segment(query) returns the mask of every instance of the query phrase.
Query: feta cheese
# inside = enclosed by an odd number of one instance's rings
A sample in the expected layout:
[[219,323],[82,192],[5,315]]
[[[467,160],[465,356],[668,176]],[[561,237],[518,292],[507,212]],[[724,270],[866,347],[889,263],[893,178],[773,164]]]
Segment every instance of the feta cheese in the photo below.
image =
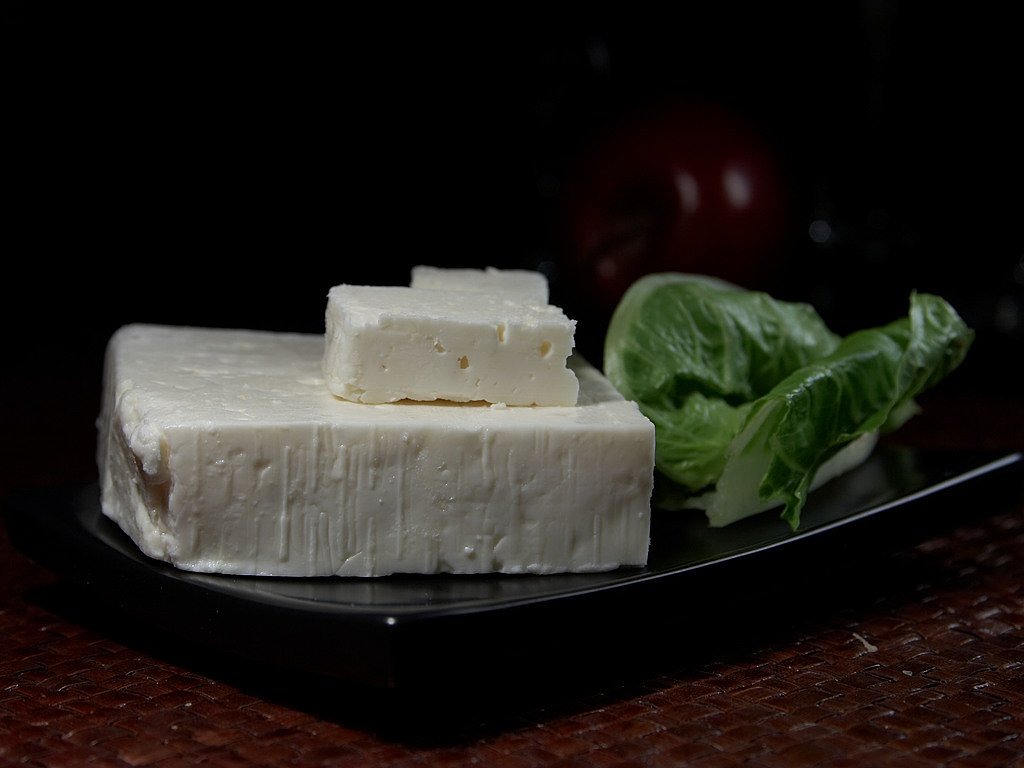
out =
[[341,398],[364,403],[394,402],[402,399],[503,402],[509,405],[566,406],[576,404],[579,386],[575,375],[565,364],[573,348],[575,323],[553,305],[530,305],[498,295],[468,291],[446,291],[404,287],[339,285],[329,290],[323,368],[329,390]]
[[411,286],[415,288],[489,292],[502,293],[527,303],[543,305],[549,303],[549,288],[547,279],[541,272],[525,270],[500,270],[490,266],[485,269],[457,268],[444,268],[422,265],[414,266],[411,273]]
[[576,407],[507,408],[439,402],[362,405],[331,397],[320,375],[323,336],[137,325],[119,329],[108,346],[99,445],[102,508],[148,555],[187,570],[273,576],[374,576],[397,572],[526,573],[582,572],[643,565],[647,559],[654,452],[654,426],[592,367],[577,357],[571,362],[582,387]]

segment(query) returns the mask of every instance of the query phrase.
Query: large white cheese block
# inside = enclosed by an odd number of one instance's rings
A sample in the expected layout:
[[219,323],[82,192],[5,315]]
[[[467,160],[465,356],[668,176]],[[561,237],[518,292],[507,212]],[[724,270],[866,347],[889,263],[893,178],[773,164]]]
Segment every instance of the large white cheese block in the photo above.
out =
[[443,268],[417,264],[411,271],[411,286],[415,288],[473,291],[500,293],[517,298],[525,303],[545,305],[549,300],[549,289],[547,278],[542,273],[535,271],[512,269],[505,270],[488,267],[484,269],[462,268]]
[[357,404],[332,397],[319,373],[323,336],[136,325],[123,327],[111,339],[107,352],[99,450],[103,512],[119,524],[147,555],[196,571],[289,576],[373,576],[396,572],[541,573],[602,570],[646,563],[654,455],[654,426],[582,358],[571,362],[582,384],[577,407],[505,407],[443,403]]
[[459,402],[481,401],[519,405],[567,406],[576,404],[579,384],[566,362],[573,349],[575,324],[557,306],[524,304],[517,299],[473,291],[446,291],[406,287],[339,285],[329,290],[326,314],[326,343],[323,355],[323,371],[332,394],[361,403],[382,403],[408,399],[423,401],[443,399]]

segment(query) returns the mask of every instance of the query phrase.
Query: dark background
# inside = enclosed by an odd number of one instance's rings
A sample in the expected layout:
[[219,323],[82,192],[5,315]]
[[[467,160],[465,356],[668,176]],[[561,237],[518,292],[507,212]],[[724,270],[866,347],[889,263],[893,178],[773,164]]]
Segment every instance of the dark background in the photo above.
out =
[[[887,321],[904,312],[912,288],[946,295],[979,334],[967,364],[943,385],[949,393],[1019,403],[1024,389],[1024,255],[1019,43],[1009,13],[931,8],[892,0],[762,8],[725,4],[685,6],[670,16],[634,12],[559,19],[509,6],[484,14],[312,12],[289,5],[249,4],[231,12],[146,4],[110,8],[15,2],[4,5],[2,31],[5,107],[3,238],[6,347],[2,389],[4,487],[90,479],[104,344],[115,328],[130,321],[320,332],[327,288],[339,282],[405,284],[413,264],[543,268],[552,278],[552,299],[579,320],[577,346],[599,362],[607,309],[583,291],[588,266],[572,261],[564,235],[566,193],[589,144],[623,119],[662,103],[710,103],[726,107],[753,127],[778,162],[793,206],[782,221],[783,247],[743,255],[761,261],[758,284],[783,297],[811,301],[839,332]],[[828,222],[832,235],[818,244],[807,235],[812,221]]]

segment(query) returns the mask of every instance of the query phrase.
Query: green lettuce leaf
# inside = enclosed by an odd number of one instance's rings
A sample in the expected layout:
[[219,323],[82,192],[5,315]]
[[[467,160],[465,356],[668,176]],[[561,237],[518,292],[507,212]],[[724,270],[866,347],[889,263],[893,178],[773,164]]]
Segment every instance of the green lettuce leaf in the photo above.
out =
[[645,276],[631,286],[613,314],[606,340],[604,362],[606,375],[624,396],[637,402],[656,427],[656,463],[661,474],[693,490],[714,483],[724,467],[725,451],[742,426],[751,403],[765,394],[785,376],[836,348],[840,340],[809,305],[778,301],[762,293],[744,291],[728,283],[698,276],[669,273]]
[[[724,283],[679,274],[643,277],[624,296],[611,321],[605,345],[605,373],[627,398],[634,399],[656,426],[656,462],[659,472],[692,498],[692,506],[704,507],[712,524],[721,525],[781,504],[783,517],[796,529],[807,494],[815,482],[867,457],[878,431],[896,428],[916,412],[915,397],[950,373],[963,359],[974,336],[949,304],[937,296],[913,294],[909,316],[882,327],[858,332],[840,340],[808,305],[782,302],[761,293],[743,291]],[[680,489],[664,495],[678,499]]]

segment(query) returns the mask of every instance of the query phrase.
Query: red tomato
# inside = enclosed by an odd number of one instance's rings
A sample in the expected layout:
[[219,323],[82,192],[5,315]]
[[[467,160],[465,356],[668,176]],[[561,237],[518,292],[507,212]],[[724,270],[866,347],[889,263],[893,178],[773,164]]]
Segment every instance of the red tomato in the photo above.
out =
[[627,287],[641,275],[658,271],[679,271],[715,275],[750,288],[758,288],[771,272],[786,233],[789,206],[787,190],[773,151],[748,123],[723,108],[706,105],[678,105],[630,120],[603,135],[584,157],[567,188],[567,243],[574,276],[588,298],[596,299],[604,309],[612,309]]

